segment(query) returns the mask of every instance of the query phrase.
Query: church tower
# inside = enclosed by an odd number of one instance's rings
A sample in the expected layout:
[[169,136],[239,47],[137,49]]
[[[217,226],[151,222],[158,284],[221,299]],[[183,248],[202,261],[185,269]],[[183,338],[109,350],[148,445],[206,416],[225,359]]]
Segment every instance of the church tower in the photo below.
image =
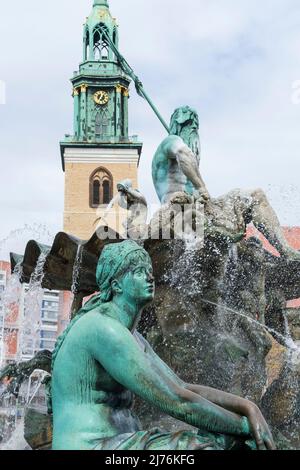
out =
[[[115,19],[111,15],[107,0],[94,0],[93,9],[83,28],[83,60],[72,79],[74,106],[74,132],[72,136],[66,135],[64,141],[60,143],[62,162],[65,178],[64,231],[83,239],[88,239],[95,230],[95,221],[105,210],[117,191],[117,183],[127,178],[131,179],[134,187],[138,187],[137,174],[138,165],[143,143],[138,142],[137,136],[129,137],[128,132],[128,107],[130,79],[122,70],[106,38],[107,34],[118,49],[119,36],[118,27]],[[115,228],[115,221],[108,219],[109,226]]]

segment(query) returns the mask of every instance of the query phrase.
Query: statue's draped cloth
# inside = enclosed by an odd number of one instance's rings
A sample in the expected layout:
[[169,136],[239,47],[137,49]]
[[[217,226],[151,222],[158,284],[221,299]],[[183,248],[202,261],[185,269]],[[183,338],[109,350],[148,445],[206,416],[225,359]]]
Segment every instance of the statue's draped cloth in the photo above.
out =
[[101,439],[95,447],[94,450],[165,450],[175,450],[179,451],[190,450],[214,450],[219,451],[229,449],[230,445],[226,442],[226,438],[221,435],[212,435],[206,432],[202,434],[188,431],[181,431],[170,433],[164,433],[158,429],[154,429],[149,431],[142,431],[131,434],[123,434],[109,438]]

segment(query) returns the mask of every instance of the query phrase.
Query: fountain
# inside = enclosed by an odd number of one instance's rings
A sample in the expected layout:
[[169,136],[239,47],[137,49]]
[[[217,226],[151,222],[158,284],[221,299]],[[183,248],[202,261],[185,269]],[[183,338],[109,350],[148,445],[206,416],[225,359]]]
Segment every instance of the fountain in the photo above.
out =
[[[230,237],[223,227],[209,227],[205,233],[203,245],[193,247],[184,239],[161,240],[158,233],[151,233],[147,230],[154,226],[151,221],[145,230],[150,237],[140,241],[151,256],[157,287],[156,298],[152,305],[145,310],[139,329],[162,359],[187,383],[199,383],[239,395],[251,400],[261,406],[271,425],[279,448],[298,448],[300,443],[299,428],[299,349],[293,340],[287,326],[286,301],[300,296],[299,278],[300,262],[277,257],[267,252],[256,238],[243,239],[237,242],[235,235]],[[21,282],[37,283],[43,288],[74,292],[74,299],[71,317],[75,317],[82,304],[83,298],[97,292],[96,268],[99,257],[106,244],[122,242],[123,238],[104,225],[103,231],[110,234],[104,241],[95,234],[87,242],[59,232],[50,248],[33,241],[28,242],[24,256],[11,254],[12,270],[17,269]],[[46,448],[51,434],[51,415],[48,419],[45,411],[32,410],[28,405],[25,434],[32,448]],[[135,405],[135,411],[140,417],[145,430],[155,425],[174,431],[184,427],[181,423],[137,399]],[[17,373],[23,375],[17,386],[37,368],[51,372],[51,354],[45,351],[24,365],[20,364]],[[272,356],[276,350],[281,352],[274,363]],[[168,222],[174,229],[174,219]],[[162,216],[161,223],[166,224],[166,219]]]
[[[70,313],[71,327],[79,322],[92,304],[100,308],[103,285],[109,292],[108,299],[113,296],[112,287],[104,283],[98,263],[102,254],[107,279],[113,271],[123,276],[124,271],[118,272],[118,255],[124,261],[130,250],[139,253],[149,276],[151,260],[157,288],[152,305],[146,303],[135,339],[145,353],[151,347],[143,340],[142,335],[169,368],[160,369],[161,377],[178,375],[186,386],[185,392],[197,402],[192,384],[201,384],[203,388],[219,389],[218,398],[232,394],[251,401],[261,408],[269,423],[278,449],[300,448],[299,426],[300,422],[300,352],[293,336],[298,327],[297,320],[286,310],[287,301],[300,297],[300,255],[287,245],[274,212],[261,191],[245,192],[238,190],[218,199],[211,198],[199,171],[200,145],[198,132],[199,120],[196,112],[187,106],[176,109],[169,128],[147,96],[141,83],[104,29],[102,34],[114,53],[124,72],[132,78],[140,95],[148,100],[169,134],[159,146],[153,160],[153,181],[162,206],[146,224],[147,202],[139,191],[133,189],[130,181],[126,180],[117,185],[118,193],[112,200],[90,240],[82,240],[63,232],[58,233],[50,247],[34,239],[28,242],[23,256],[11,253],[12,283],[18,280],[29,285],[22,337],[23,352],[31,344],[31,356],[36,348],[35,339],[39,330],[39,316],[41,293],[43,289],[72,293],[74,297]],[[55,353],[43,350],[26,362],[8,365],[0,373],[0,381],[7,381],[1,399],[9,401],[8,409],[13,411],[7,421],[14,421],[15,430],[3,449],[24,445],[23,434],[31,449],[49,449],[52,445],[53,417],[53,381],[56,395],[59,388],[55,381],[55,364],[64,336],[58,341]],[[215,424],[215,419],[194,420],[192,411],[181,414],[165,406],[169,414],[162,412],[163,407],[150,406],[149,401],[137,397],[133,409],[141,420],[142,429],[165,428],[170,432],[181,431],[193,441],[203,439],[202,446],[211,448],[212,442],[205,436],[188,434],[201,424],[208,429]],[[129,390],[118,389],[118,380],[108,377],[118,391],[107,396],[105,386],[99,396],[113,413],[115,424],[133,434],[138,428],[137,421],[133,419],[130,411],[131,397]],[[124,233],[118,233],[106,225],[105,218],[116,203],[129,211]],[[249,422],[226,413],[225,425],[231,424],[238,436],[249,437]],[[246,238],[246,229],[251,223],[262,233],[277,251],[278,256],[269,253],[256,237]],[[150,430],[141,438],[162,438],[157,430],[152,436]],[[18,416],[18,400],[22,401],[24,416]],[[47,407],[45,400],[34,402],[38,394],[47,396]],[[129,239],[138,241],[132,246],[121,243]],[[118,434],[110,445],[120,445]],[[96,294],[84,307],[84,299]],[[230,429],[223,424],[221,435]],[[153,390],[145,383],[146,392]],[[54,448],[63,444],[55,441]],[[129,273],[132,266],[125,266]]]

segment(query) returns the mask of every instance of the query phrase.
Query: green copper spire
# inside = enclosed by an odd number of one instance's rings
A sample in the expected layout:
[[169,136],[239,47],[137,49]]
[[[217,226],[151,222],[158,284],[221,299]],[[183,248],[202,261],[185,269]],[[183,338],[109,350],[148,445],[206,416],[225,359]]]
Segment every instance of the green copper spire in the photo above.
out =
[[74,134],[72,138],[77,142],[82,142],[95,145],[104,142],[108,145],[124,144],[129,142],[128,129],[128,108],[130,77],[123,70],[116,55],[119,40],[118,25],[116,20],[111,14],[108,0],[94,0],[92,9],[83,27],[83,60],[80,64],[79,71],[74,73],[72,80],[74,101]]
[[83,49],[83,60],[93,62],[114,61],[115,59],[114,55],[111,50],[105,37],[105,33],[109,36],[115,45],[118,46],[118,26],[116,21],[112,16],[109,9],[109,5],[107,0],[94,0],[93,8],[84,26]]
[[122,67],[117,56],[119,37],[119,30],[117,21],[112,15],[109,8],[109,0],[93,0],[91,11],[83,26],[83,49],[82,60],[79,66],[79,70],[75,71],[72,79],[74,103],[74,135],[67,135],[65,141],[61,142],[61,152],[64,169],[64,153],[67,148],[96,148],[136,150],[139,156],[141,154],[142,146],[135,136],[130,137],[128,131],[128,113],[130,77]]
[[106,0],[94,0],[94,5],[92,6],[98,6],[109,7],[108,1]]

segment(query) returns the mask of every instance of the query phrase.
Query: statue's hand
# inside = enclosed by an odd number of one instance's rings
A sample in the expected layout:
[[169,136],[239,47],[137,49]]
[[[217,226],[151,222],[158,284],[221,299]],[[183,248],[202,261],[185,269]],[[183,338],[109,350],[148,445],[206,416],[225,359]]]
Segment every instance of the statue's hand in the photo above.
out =
[[254,439],[258,450],[277,450],[270,430],[259,408],[253,403],[249,402],[248,406],[247,404],[246,416],[250,425],[251,433]]
[[192,204],[193,201],[192,200],[191,196],[184,192],[175,192],[169,202],[172,205],[185,205]]
[[194,200],[198,202],[199,203],[203,204],[207,204],[208,203],[210,199],[210,195],[209,194],[206,190],[202,191],[197,190],[193,193],[194,199]]

